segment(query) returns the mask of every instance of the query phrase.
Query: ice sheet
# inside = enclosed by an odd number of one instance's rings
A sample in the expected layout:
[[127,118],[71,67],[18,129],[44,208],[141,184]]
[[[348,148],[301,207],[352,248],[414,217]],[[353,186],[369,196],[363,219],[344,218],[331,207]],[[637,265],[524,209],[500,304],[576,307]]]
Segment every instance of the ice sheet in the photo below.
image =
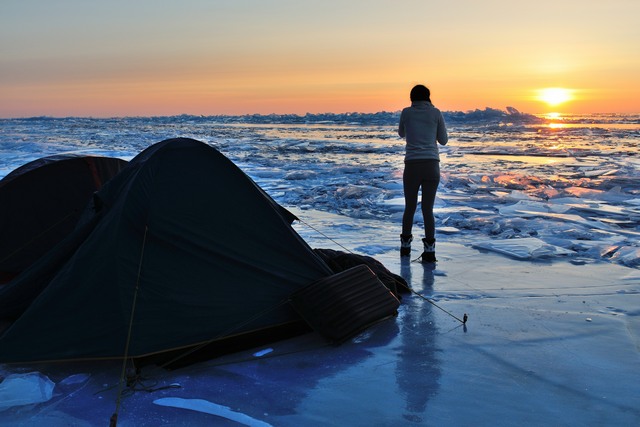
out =
[[[469,241],[487,237],[497,240],[536,237],[551,245],[560,246],[556,230],[569,222],[580,227],[584,236],[600,237],[591,230],[598,229],[620,236],[620,246],[637,247],[639,221],[637,176],[640,165],[634,158],[638,148],[640,118],[636,115],[591,115],[562,117],[562,126],[556,126],[548,119],[508,109],[504,111],[489,108],[468,112],[444,112],[450,128],[451,140],[441,153],[442,177],[435,209],[437,227]],[[1,120],[0,175],[38,157],[64,152],[111,155],[129,159],[149,145],[171,136],[188,136],[210,143],[232,159],[279,202],[287,206],[337,213],[364,221],[381,218],[399,223],[403,210],[402,175],[404,144],[396,135],[397,113],[244,116],[123,118],[106,119],[72,118],[61,119],[43,118]],[[564,249],[579,252],[579,257],[621,263],[625,256],[602,256],[565,240]],[[418,209],[416,221],[419,227],[422,220]]]
[[[63,152],[98,153],[130,158],[151,144],[172,136],[194,137],[215,146],[253,177],[268,193],[302,219],[293,225],[312,247],[353,251],[374,256],[407,280],[418,294],[405,295],[397,317],[376,325],[338,348],[328,345],[315,333],[170,372],[145,367],[145,391],[129,391],[119,408],[119,426],[196,425],[238,425],[233,416],[277,426],[560,425],[640,425],[640,269],[638,209],[638,116],[591,116],[570,118],[572,126],[553,128],[539,118],[488,109],[447,115],[452,141],[442,150],[442,178],[436,203],[437,267],[398,258],[402,197],[403,142],[395,136],[398,113],[291,116],[129,118],[101,120],[83,118],[0,120],[0,176],[37,157]],[[0,366],[0,379],[35,371],[55,382],[49,399],[22,405],[1,398],[0,426],[104,426],[114,412],[121,364],[109,362],[29,366]],[[419,257],[422,220],[417,210],[412,259]],[[470,317],[465,326],[455,320],[465,313]],[[153,401],[176,404],[163,407]]]
[[168,397],[155,400],[153,403],[157,405],[191,410],[205,413],[228,419],[236,422],[240,424],[252,427],[270,427],[270,424],[254,419],[246,415],[230,410],[230,408],[201,399],[186,399],[175,397]]
[[[562,258],[517,261],[490,251],[479,251],[465,244],[440,241],[437,246],[439,262],[435,268],[398,257],[392,225],[380,220],[363,223],[345,216],[309,210],[294,212],[306,222],[297,224],[302,235],[316,247],[339,247],[313,229],[327,230],[332,226],[341,232],[328,236],[348,247],[364,246],[375,238],[388,249],[376,258],[408,281],[417,294],[404,295],[397,317],[378,324],[339,347],[327,345],[318,335],[310,334],[173,371],[147,367],[141,372],[155,392],[141,391],[126,395],[119,413],[119,426],[192,425],[229,425],[233,422],[260,422],[275,426],[372,425],[416,426],[421,425],[637,425],[640,420],[640,396],[636,392],[640,377],[640,270],[605,262],[575,265]],[[52,420],[65,420],[73,425],[106,425],[114,411],[120,364],[107,362],[64,367],[55,365],[37,367],[61,387],[50,402],[10,408],[0,414],[0,425],[52,425]],[[462,326],[452,315],[459,318],[468,313],[468,324]],[[1,373],[24,367],[4,366]]]

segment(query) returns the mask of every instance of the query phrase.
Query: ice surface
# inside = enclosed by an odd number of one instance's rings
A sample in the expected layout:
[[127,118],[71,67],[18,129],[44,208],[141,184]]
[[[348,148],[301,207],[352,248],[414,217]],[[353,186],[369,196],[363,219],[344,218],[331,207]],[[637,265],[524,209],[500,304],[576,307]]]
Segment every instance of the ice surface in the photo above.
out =
[[271,348],[268,348],[261,350],[255,353],[254,354],[255,357],[261,357],[268,354],[272,352],[274,350]]
[[[398,258],[402,197],[403,143],[395,135],[398,113],[337,115],[83,119],[79,118],[0,120],[0,176],[33,159],[62,152],[85,152],[130,158],[151,144],[173,136],[193,137],[211,144],[233,160],[278,201],[301,218],[293,226],[312,247],[352,251],[373,256],[409,282],[416,294],[405,295],[397,317],[380,323],[339,347],[329,346],[315,333],[230,355],[176,371],[164,371],[150,367],[143,369],[148,391],[128,392],[117,417],[119,426],[196,425],[235,425],[239,422],[260,422],[275,426],[560,425],[640,425],[640,280],[638,156],[640,117],[611,115],[567,117],[558,128],[537,117],[490,109],[446,115],[452,139],[442,152],[442,179],[436,203],[438,265],[434,267]],[[109,362],[80,364],[0,367],[0,378],[37,370],[56,384],[48,401],[16,406],[3,399],[0,426],[106,425],[114,411],[121,364]],[[420,255],[421,218],[417,212],[412,260]],[[470,316],[466,326],[455,320],[465,313]]]
[[530,238],[509,239],[501,240],[478,241],[472,244],[473,247],[486,250],[493,251],[507,255],[520,259],[533,259],[547,257],[551,257],[557,255],[573,255],[574,251],[567,250],[557,246],[548,244],[537,238],[530,237]]
[[254,419],[246,415],[235,412],[224,406],[220,405],[201,399],[186,399],[174,397],[168,397],[155,400],[153,403],[157,405],[166,406],[197,411],[225,418],[236,422],[243,425],[254,427],[270,427],[270,424]]
[[[437,246],[439,262],[435,268],[398,257],[394,224],[384,221],[362,222],[349,217],[312,210],[295,210],[302,220],[295,228],[315,247],[365,247],[374,240],[387,249],[375,256],[394,272],[402,275],[419,294],[431,300],[436,307],[415,294],[404,295],[397,317],[380,323],[339,347],[329,345],[314,333],[169,372],[147,366],[142,373],[153,392],[141,391],[127,394],[117,417],[121,426],[194,425],[234,425],[238,422],[260,422],[275,426],[374,425],[412,426],[425,425],[476,425],[499,426],[524,425],[637,425],[640,421],[640,397],[637,392],[640,375],[640,270],[608,262],[574,265],[565,256],[517,261],[490,251],[478,251],[468,245],[441,240]],[[0,425],[57,425],[51,420],[64,420],[71,425],[105,426],[114,410],[120,365],[109,361],[62,367],[56,364],[38,368],[57,383],[54,399],[29,407],[11,407],[0,414]],[[460,318],[466,312],[470,319],[464,327],[448,313]],[[327,231],[335,243],[315,230]],[[22,367],[4,367],[2,373]],[[419,253],[419,247],[414,247],[414,259]]]
[[[582,258],[629,263],[626,256],[603,255],[592,249],[603,234],[592,233],[595,228],[619,237],[617,247],[637,247],[639,220],[637,175],[640,164],[634,157],[638,150],[640,119],[637,115],[605,115],[565,116],[555,122],[509,109],[502,111],[488,108],[469,112],[444,112],[450,128],[451,141],[442,151],[442,180],[436,205],[436,223],[442,234],[452,233],[468,242],[487,237],[498,240],[535,237],[551,245],[560,246]],[[78,118],[57,119],[43,118],[1,120],[0,177],[29,160],[62,152],[78,152],[117,156],[129,159],[152,143],[174,136],[194,137],[215,146],[239,165],[279,202],[285,205],[336,213],[365,221],[382,218],[399,223],[403,208],[402,179],[403,142],[396,136],[398,113],[350,114],[197,117],[193,116],[100,119]],[[581,231],[583,240],[591,240],[590,244],[578,245],[570,239],[559,240],[557,231],[570,223]],[[422,222],[418,211],[415,221]]]
[[90,375],[88,374],[81,373],[79,374],[74,374],[62,380],[59,384],[60,386],[64,386],[80,384],[84,383],[89,380]]

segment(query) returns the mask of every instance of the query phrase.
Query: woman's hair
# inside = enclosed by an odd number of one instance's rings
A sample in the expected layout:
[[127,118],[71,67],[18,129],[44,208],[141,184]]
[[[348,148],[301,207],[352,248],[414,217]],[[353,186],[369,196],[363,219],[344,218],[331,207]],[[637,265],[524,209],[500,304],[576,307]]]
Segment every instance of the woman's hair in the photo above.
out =
[[431,102],[430,97],[430,91],[426,86],[422,85],[417,85],[412,88],[412,89],[410,93],[410,98],[412,102],[415,101],[426,101]]

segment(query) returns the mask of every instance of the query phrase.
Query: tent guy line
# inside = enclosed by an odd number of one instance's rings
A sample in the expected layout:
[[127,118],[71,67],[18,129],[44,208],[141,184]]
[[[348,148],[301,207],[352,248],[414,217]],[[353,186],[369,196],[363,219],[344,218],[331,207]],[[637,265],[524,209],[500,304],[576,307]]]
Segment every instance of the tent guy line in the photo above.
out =
[[140,279],[142,270],[142,266],[148,233],[148,225],[145,225],[142,246],[141,250],[135,289],[133,296],[132,306],[131,311],[126,342],[125,345],[122,367],[118,385],[118,390],[115,410],[110,419],[110,427],[116,427],[121,401],[122,391],[126,373],[126,368],[133,327],[135,310],[140,286]]
[[[467,313],[464,314],[462,319],[456,316],[449,311],[441,307],[437,304],[431,299],[419,293],[413,289],[398,280],[394,279],[397,285],[399,285],[411,293],[416,295],[450,316],[461,323],[463,325],[465,325],[468,319]],[[300,222],[318,233],[322,236],[340,247],[349,253],[353,254],[353,252],[326,234],[299,218],[297,218]],[[412,262],[416,262],[418,258]]]

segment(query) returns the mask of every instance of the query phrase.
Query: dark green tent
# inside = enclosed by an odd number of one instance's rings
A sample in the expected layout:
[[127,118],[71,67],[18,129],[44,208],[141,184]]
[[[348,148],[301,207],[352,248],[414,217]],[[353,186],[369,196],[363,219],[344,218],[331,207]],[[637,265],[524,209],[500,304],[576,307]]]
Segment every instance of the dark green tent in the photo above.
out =
[[0,181],[0,283],[7,282],[31,265],[65,237],[74,229],[83,211],[91,199],[92,194],[106,182],[119,173],[127,164],[125,160],[109,157],[63,154],[39,158],[14,170]]
[[106,184],[95,196],[95,210],[68,238],[15,280],[0,288],[0,320],[3,316],[3,307],[22,307],[3,318],[8,325],[0,337],[0,362],[122,358],[129,340],[128,357],[141,357],[250,333],[257,334],[301,319],[286,301],[293,292],[333,273],[291,227],[294,216],[276,203],[245,174],[220,152],[204,143],[189,139],[172,139],[155,144],[136,156],[122,172]]

